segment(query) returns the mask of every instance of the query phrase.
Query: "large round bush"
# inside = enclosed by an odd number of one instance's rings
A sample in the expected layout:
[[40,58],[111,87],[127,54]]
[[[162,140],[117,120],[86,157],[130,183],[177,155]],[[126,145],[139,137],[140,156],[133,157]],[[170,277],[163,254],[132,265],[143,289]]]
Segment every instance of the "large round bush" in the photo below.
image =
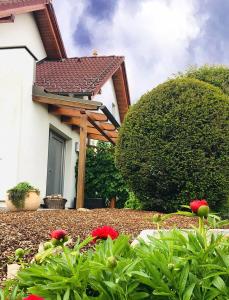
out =
[[181,77],[188,77],[198,79],[205,82],[209,83],[215,86],[220,88],[224,93],[229,95],[229,68],[225,66],[221,65],[215,65],[211,66],[209,65],[205,65],[199,68],[195,67],[188,68],[190,69],[182,75],[181,73]]
[[132,189],[143,203],[145,208],[163,211],[174,211],[182,204],[186,204],[190,199],[206,197],[212,208],[216,209],[226,202],[229,194],[228,182],[229,176],[229,126],[228,122],[229,114],[229,97],[222,93],[220,89],[209,84],[192,78],[177,78],[160,85],[141,97],[139,101],[131,108],[120,131],[119,139],[116,151],[116,164]]

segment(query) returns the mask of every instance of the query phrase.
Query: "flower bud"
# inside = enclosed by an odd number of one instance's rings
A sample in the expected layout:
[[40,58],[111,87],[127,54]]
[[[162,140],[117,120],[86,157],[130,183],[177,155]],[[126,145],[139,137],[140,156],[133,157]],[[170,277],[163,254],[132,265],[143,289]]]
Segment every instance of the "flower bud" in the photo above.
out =
[[52,238],[50,242],[51,242],[53,246],[58,246],[59,244],[59,240],[58,240],[54,238]]
[[207,205],[203,205],[199,207],[197,213],[197,214],[199,217],[203,217],[207,218],[207,217],[209,213],[209,207]]
[[34,257],[34,258],[37,263],[41,262],[42,258],[42,255],[39,253],[37,253]]
[[17,250],[16,248],[15,254],[16,258],[22,258],[25,254],[25,253],[24,249],[20,248],[18,248]]
[[160,214],[154,214],[152,218],[152,220],[154,223],[158,223],[161,222],[162,218]]
[[117,261],[115,257],[113,256],[109,257],[107,259],[107,265],[109,268],[113,268],[117,266]]
[[47,243],[46,241],[43,245],[44,250],[45,250],[49,249],[53,247],[53,243],[49,241]]
[[174,269],[175,265],[173,263],[169,263],[168,266],[169,271],[170,270]]

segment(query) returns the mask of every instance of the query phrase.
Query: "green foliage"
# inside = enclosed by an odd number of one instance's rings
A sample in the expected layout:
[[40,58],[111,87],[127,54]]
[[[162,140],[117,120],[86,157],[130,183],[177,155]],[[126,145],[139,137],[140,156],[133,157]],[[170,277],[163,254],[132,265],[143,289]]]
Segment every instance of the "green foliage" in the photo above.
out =
[[229,194],[229,124],[228,120],[229,112],[229,99],[220,89],[199,80],[190,78],[177,78],[160,85],[143,96],[129,111],[120,132],[116,153],[116,163],[130,187],[143,203],[144,208],[162,211],[173,211],[178,209],[180,205],[194,198],[206,198],[212,209],[217,210],[226,202]]
[[141,283],[146,285],[151,290],[155,296],[148,299],[183,299],[187,300],[196,299],[211,299],[226,300],[229,296],[228,254],[229,244],[227,240],[221,236],[216,237],[212,234],[209,239],[206,245],[203,237],[198,231],[188,233],[184,236],[178,229],[174,231],[160,234],[160,238],[150,238],[151,242],[147,244],[143,242],[137,249],[137,256],[141,259],[142,267],[144,271],[140,273],[136,272],[136,277]]
[[9,200],[11,200],[14,206],[19,209],[22,209],[24,206],[25,199],[27,195],[30,191],[34,191],[35,192],[39,195],[39,190],[35,188],[27,182],[21,182],[14,187],[10,189],[7,191],[8,193]]
[[182,77],[182,78],[186,77],[193,78],[209,83],[221,89],[225,94],[229,95],[229,69],[227,66],[219,65],[214,65],[212,66],[206,65],[203,66],[199,68],[195,67],[188,68],[187,72],[179,74],[178,77]]
[[136,210],[141,210],[142,208],[141,202],[140,201],[135,195],[133,192],[129,192],[129,196],[126,202],[125,203],[124,207],[127,208],[133,209]]
[[91,242],[92,238],[88,238],[82,242],[78,241],[73,249],[63,246],[57,246],[56,251],[49,249],[40,254],[45,258],[39,263],[34,263],[20,271],[16,279],[5,283],[4,291],[0,291],[0,300],[8,299],[19,300],[31,293],[43,297],[47,300],[59,299],[70,300],[80,299],[115,300],[149,299],[156,300],[195,300],[199,299],[218,300],[229,300],[229,240],[226,236],[210,234],[195,229],[191,231],[172,230],[167,232],[159,231],[157,236],[150,237],[148,242],[139,239],[139,244],[134,247],[130,245],[128,236],[120,236],[114,241],[109,238],[101,241],[87,251],[81,251]]
[[[89,147],[87,150],[86,166],[85,185],[85,192],[86,198],[101,198],[110,200],[112,198],[116,196],[120,203],[124,203],[128,196],[127,188],[125,183],[120,173],[116,167],[114,161],[114,147],[107,143],[99,142],[96,148]],[[76,167],[76,175],[78,170],[78,161]]]

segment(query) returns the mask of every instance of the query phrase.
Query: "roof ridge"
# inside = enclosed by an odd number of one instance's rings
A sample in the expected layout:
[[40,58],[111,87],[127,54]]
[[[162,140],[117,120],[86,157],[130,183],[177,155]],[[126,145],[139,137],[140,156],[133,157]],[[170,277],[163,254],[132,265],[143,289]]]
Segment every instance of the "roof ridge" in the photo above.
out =
[[112,55],[99,55],[95,56],[86,56],[74,57],[70,57],[67,59],[75,59],[90,58],[96,58],[94,59],[99,58],[108,58],[112,57],[117,58],[124,58],[124,56]]

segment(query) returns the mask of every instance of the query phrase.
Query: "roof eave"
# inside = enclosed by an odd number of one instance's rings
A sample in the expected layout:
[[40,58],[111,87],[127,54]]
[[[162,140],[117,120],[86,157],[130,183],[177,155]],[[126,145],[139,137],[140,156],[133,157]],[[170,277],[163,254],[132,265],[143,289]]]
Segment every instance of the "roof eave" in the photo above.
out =
[[46,8],[46,4],[34,4],[36,5],[31,5],[18,7],[13,9],[12,8],[10,9],[3,10],[1,11],[0,9],[0,18],[8,17],[12,15],[17,15],[19,14],[31,12],[44,9]]
[[67,54],[65,49],[62,37],[60,31],[56,16],[52,3],[51,2],[47,4],[47,10],[49,14],[53,27],[55,34],[57,38],[61,53],[62,57],[60,58],[67,58]]

